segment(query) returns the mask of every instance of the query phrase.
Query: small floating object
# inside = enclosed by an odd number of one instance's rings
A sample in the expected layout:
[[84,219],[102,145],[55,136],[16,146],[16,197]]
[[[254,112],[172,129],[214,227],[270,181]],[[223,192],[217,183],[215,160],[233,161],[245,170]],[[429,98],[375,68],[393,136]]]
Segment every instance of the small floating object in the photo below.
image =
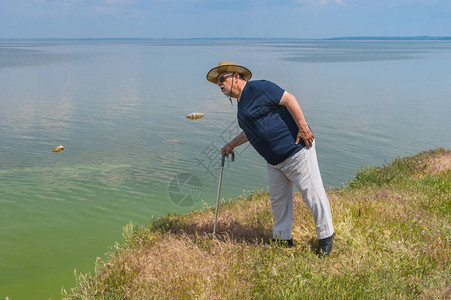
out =
[[51,149],[53,150],[51,151],[56,152],[62,152],[64,150],[64,146],[62,145],[60,145]]
[[202,113],[191,113],[186,116],[189,119],[195,120],[196,119],[200,119],[204,117],[204,114]]
[[164,140],[165,143],[176,143],[179,141],[177,139],[174,139],[170,140]]

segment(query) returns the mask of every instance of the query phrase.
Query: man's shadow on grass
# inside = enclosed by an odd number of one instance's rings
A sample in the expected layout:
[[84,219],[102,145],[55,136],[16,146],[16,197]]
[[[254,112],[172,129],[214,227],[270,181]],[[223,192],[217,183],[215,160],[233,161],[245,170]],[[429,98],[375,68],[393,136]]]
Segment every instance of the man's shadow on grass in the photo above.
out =
[[[271,237],[270,232],[263,225],[251,226],[246,226],[237,221],[234,220],[225,222],[218,221],[216,225],[216,233],[215,238],[221,241],[243,242],[251,244],[257,244],[268,241]],[[201,224],[198,223],[194,224],[185,224],[179,227],[177,225],[170,230],[175,233],[184,233],[191,237],[208,236],[213,237],[213,223],[203,223]]]
[[[214,238],[224,242],[231,241],[235,243],[244,243],[258,245],[264,245],[271,241],[272,241],[272,230],[263,224],[252,225],[244,225],[237,221],[233,220],[232,221],[222,222],[218,221],[216,227],[216,234]],[[213,223],[207,223],[197,224],[191,223],[193,224],[185,224],[179,227],[177,225],[170,230],[174,233],[182,233],[188,235],[190,238],[195,239],[199,237],[209,237],[213,238]],[[309,249],[314,252],[318,250],[318,240],[316,237],[312,237],[307,240],[295,241],[295,246],[298,245],[311,248]]]

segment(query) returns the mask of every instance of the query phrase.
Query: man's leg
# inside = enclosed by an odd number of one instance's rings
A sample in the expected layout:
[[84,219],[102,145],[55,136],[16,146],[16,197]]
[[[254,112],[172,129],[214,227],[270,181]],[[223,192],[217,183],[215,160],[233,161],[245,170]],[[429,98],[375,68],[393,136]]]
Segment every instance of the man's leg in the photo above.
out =
[[286,160],[286,164],[282,170],[285,174],[295,185],[302,194],[303,200],[312,212],[315,223],[316,232],[318,236],[318,239],[324,239],[333,235],[334,231],[331,212],[329,202],[322,181],[316,155],[315,141],[314,140],[312,147],[303,149],[290,158]]
[[267,164],[268,172],[268,180],[269,184],[270,200],[274,218],[273,233],[273,239],[288,240],[292,238],[291,234],[293,218],[293,208],[294,186],[292,182],[279,170],[274,166]]

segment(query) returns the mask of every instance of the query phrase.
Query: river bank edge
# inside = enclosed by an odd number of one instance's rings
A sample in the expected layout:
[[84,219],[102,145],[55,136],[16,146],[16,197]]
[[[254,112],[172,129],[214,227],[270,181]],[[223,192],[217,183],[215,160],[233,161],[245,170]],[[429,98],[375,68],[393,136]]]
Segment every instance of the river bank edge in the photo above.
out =
[[380,167],[373,166],[362,169],[343,187],[328,191],[337,235],[332,254],[324,259],[315,254],[318,244],[310,211],[302,201],[300,194],[295,194],[294,207],[293,238],[295,246],[290,248],[275,244],[265,245],[271,237],[272,216],[268,192],[258,191],[236,200],[221,203],[216,238],[211,236],[215,207],[192,211],[183,215],[169,215],[156,219],[148,226],[136,226],[129,224],[124,227],[124,240],[107,253],[105,258],[97,260],[94,274],[76,274],[77,284],[71,290],[62,289],[62,297],[66,299],[134,299],[187,298],[211,299],[240,298],[305,298],[312,299],[373,298],[420,298],[445,299],[451,296],[450,263],[451,237],[451,150],[442,148],[423,152],[414,156],[398,158]]

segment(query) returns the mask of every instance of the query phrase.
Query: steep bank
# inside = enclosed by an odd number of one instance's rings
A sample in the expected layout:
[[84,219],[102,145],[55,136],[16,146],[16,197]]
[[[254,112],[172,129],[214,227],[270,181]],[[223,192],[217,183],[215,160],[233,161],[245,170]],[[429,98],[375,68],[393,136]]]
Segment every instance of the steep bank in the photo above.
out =
[[149,227],[135,227],[130,224],[124,228],[124,243],[115,245],[116,251],[109,253],[106,259],[97,261],[94,275],[78,275],[77,287],[64,293],[64,297],[76,299],[137,299],[198,298],[202,299],[255,298],[314,298],[318,299],[379,298],[437,298],[449,299],[451,295],[450,265],[451,241],[451,150],[439,149],[421,153],[412,157],[401,158],[381,167],[371,167],[361,170],[345,187],[328,192],[337,235],[331,256],[323,259],[316,257],[317,240],[311,215],[298,193],[295,197],[295,216],[293,230],[294,248],[261,244],[270,238],[272,219],[268,193],[257,192],[233,202],[222,204],[218,218],[219,239],[211,239],[214,208],[192,212],[181,216],[172,215],[155,220]]

